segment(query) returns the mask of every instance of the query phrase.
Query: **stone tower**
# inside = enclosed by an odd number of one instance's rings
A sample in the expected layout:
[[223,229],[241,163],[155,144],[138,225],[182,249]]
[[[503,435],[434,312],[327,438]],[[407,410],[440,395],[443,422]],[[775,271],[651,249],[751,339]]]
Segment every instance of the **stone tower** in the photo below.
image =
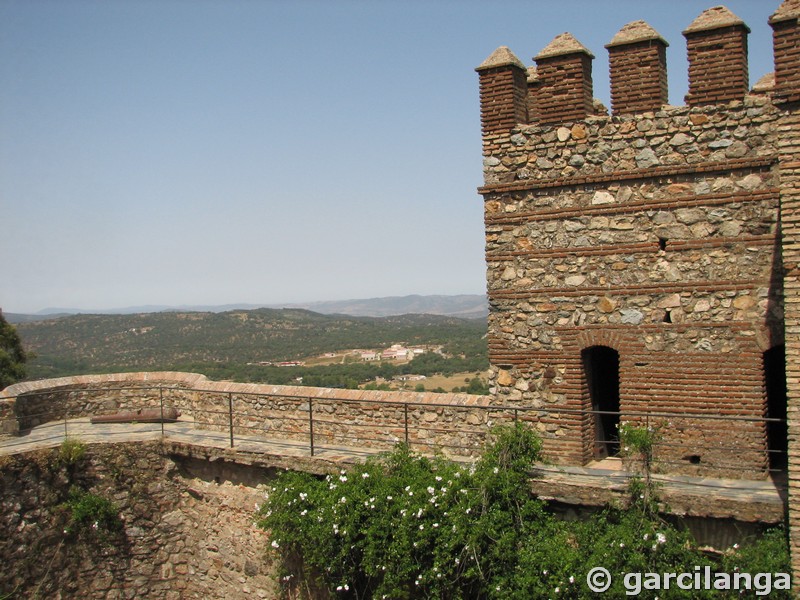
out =
[[[622,421],[640,421],[655,413],[686,415],[666,428],[669,467],[676,472],[706,472],[740,477],[761,476],[770,464],[769,450],[786,448],[785,435],[772,435],[759,419],[780,411],[782,392],[772,390],[770,382],[783,378],[785,260],[788,255],[786,203],[796,187],[790,184],[794,104],[798,89],[797,1],[786,1],[770,20],[775,32],[776,86],[758,94],[748,92],[747,26],[724,6],[706,10],[684,30],[690,67],[687,106],[667,107],[666,41],[643,20],[624,26],[609,43],[612,115],[605,114],[592,99],[592,53],[569,33],[560,34],[535,57],[536,68],[527,68],[508,48],[500,47],[479,68],[484,159],[487,280],[490,300],[490,358],[497,401],[544,408],[538,421],[551,456],[562,463],[581,464],[616,453],[616,425]],[[709,418],[724,415],[737,418],[732,422]]]
[[[749,90],[746,23],[721,5],[704,11],[683,31],[689,62],[687,106],[667,106],[666,40],[643,20],[623,26],[608,45],[611,86],[611,116],[592,97],[592,53],[569,33],[559,35],[534,57],[535,67],[527,67],[507,48],[500,48],[479,66],[483,139],[485,220],[490,359],[495,403],[538,408],[531,418],[544,437],[546,452],[556,463],[582,465],[617,454],[620,422],[662,427],[661,468],[671,473],[759,479],[788,466],[795,572],[800,572],[800,522],[795,499],[800,481],[800,171],[800,0],[785,0],[769,20],[774,32],[775,81]],[[766,422],[763,418],[788,418],[788,426]]]

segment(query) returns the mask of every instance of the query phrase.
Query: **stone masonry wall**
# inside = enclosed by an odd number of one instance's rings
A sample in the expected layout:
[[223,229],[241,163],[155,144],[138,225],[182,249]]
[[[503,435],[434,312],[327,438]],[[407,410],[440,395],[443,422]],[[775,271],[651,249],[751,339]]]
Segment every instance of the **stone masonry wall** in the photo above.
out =
[[[607,344],[602,338],[616,331],[617,339],[609,344],[620,351],[621,410],[634,413],[644,409],[656,412],[684,411],[758,418],[764,415],[762,351],[782,342],[781,299],[771,284],[776,267],[774,253],[778,239],[778,180],[774,167],[778,113],[765,98],[751,97],[727,110],[682,107],[619,117],[595,117],[569,127],[519,126],[510,137],[502,159],[492,155],[485,159],[485,203],[487,275],[490,304],[490,357],[498,394],[510,401],[588,409],[579,354],[585,347]],[[720,436],[731,429],[727,422],[673,424],[675,450],[661,456],[679,466],[686,455],[730,474],[740,467],[752,474],[765,468],[763,423],[745,423],[726,444],[755,450],[743,453],[740,464],[727,469],[731,452],[715,451]],[[591,436],[585,436],[585,421],[565,418],[551,435],[560,439],[560,454],[567,463],[590,459]]]
[[[353,390],[208,381],[202,374],[164,372],[81,376],[16,384],[0,393],[0,408],[6,416],[0,427],[0,432],[12,435],[43,423],[106,414],[146,407],[175,407],[181,412],[181,420],[197,428],[228,433],[232,424],[234,436],[252,436],[275,441],[286,440],[310,445],[310,411],[313,415],[314,444],[387,450],[406,439],[418,451],[441,451],[454,456],[475,456],[479,453],[491,424],[513,420],[515,412],[498,407],[494,411],[491,397],[469,395]],[[522,413],[521,419],[533,417]]]
[[[19,598],[102,598],[226,599],[274,598],[278,596],[272,570],[263,558],[269,536],[252,523],[257,505],[264,501],[268,473],[248,482],[221,480],[217,482],[186,471],[179,459],[163,455],[157,442],[90,446],[85,458],[69,468],[58,460],[58,450],[39,451],[2,458],[0,512],[0,596]],[[107,539],[65,533],[68,514],[62,506],[75,484],[115,503],[124,528]]]

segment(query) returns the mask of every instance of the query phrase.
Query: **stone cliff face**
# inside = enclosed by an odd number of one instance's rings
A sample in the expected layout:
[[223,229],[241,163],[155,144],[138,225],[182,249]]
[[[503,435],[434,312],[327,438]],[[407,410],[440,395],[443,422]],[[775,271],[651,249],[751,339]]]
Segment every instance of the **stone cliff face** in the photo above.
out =
[[[58,460],[58,450],[40,451],[2,458],[0,510],[0,596],[42,598],[275,598],[275,585],[264,556],[267,535],[252,522],[256,508],[264,499],[266,471],[252,468],[245,471],[163,455],[158,443],[89,446],[85,457],[71,466]],[[117,508],[123,527],[104,536],[90,529],[80,534],[66,532],[69,512],[63,507],[71,488],[77,487],[112,501]]]

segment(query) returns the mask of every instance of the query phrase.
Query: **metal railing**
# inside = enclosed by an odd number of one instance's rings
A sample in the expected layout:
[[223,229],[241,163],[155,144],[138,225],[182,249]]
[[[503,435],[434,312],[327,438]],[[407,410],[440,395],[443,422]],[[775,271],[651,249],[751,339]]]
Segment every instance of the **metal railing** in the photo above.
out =
[[[330,397],[315,395],[293,396],[258,392],[224,391],[155,385],[46,390],[20,394],[14,411],[0,420],[0,431],[12,430],[15,421],[20,427],[16,435],[0,437],[0,448],[24,447],[35,430],[37,442],[44,444],[56,442],[86,429],[87,406],[96,403],[96,414],[111,412],[96,401],[114,399],[123,411],[141,408],[160,408],[162,419],[156,424],[137,424],[137,432],[157,433],[162,439],[176,439],[185,436],[218,444],[224,439],[226,446],[283,443],[305,451],[312,457],[325,450],[386,450],[401,442],[422,453],[439,451],[456,456],[475,457],[483,446],[493,424],[517,421],[554,424],[570,429],[569,442],[614,449],[620,442],[615,438],[585,440],[585,422],[603,415],[649,427],[664,424],[668,428],[675,423],[715,424],[725,432],[740,430],[753,440],[766,439],[767,424],[785,422],[762,417],[692,413],[594,411],[568,408],[480,405]],[[750,446],[704,441],[706,435],[696,435],[690,445],[678,443],[674,436],[666,435],[655,445],[658,464],[684,469],[699,468],[736,471],[777,470],[768,466],[780,462],[773,457],[785,457],[785,450],[754,444]],[[675,455],[687,452],[693,457],[709,452],[717,457],[714,464],[702,465],[675,459]],[[129,427],[103,428],[103,436],[112,441],[131,432]],[[175,408],[185,415],[175,423],[165,422],[163,415],[166,408]],[[50,400],[44,409],[31,412],[28,405],[41,405],[49,396]]]

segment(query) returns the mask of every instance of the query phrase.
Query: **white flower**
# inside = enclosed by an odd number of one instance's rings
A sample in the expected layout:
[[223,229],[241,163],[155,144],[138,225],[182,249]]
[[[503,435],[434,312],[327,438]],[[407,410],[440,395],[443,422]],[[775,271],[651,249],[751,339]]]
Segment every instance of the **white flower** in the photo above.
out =
[[367,479],[365,478],[369,478],[369,473],[365,472],[363,473],[362,474],[362,478]]
[[574,583],[574,577],[572,576],[569,577],[569,582],[570,584]]
[[277,541],[273,540],[271,543],[271,546],[276,549],[279,548],[279,545]]
[[667,539],[665,535],[664,534],[660,532],[656,534],[657,544],[662,544],[666,543]]
[[339,477],[339,479],[341,482],[345,482],[347,481],[347,477],[343,475]]

